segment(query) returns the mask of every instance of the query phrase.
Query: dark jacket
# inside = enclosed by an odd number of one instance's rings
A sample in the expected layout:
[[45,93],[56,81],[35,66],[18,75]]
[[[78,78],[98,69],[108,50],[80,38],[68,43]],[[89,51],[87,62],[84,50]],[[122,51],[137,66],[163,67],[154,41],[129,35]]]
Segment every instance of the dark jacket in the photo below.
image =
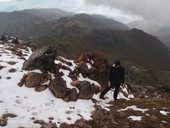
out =
[[120,85],[123,81],[124,84],[124,75],[125,75],[124,71],[124,67],[121,66],[117,68],[116,67],[112,67],[110,71],[109,77],[109,81],[110,81],[112,86],[116,85]]

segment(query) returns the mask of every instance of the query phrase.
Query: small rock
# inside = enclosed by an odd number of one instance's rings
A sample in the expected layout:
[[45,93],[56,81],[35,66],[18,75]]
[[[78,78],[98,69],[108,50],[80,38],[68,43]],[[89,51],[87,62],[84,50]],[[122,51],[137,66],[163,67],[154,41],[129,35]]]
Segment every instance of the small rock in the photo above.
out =
[[118,111],[116,115],[120,118],[126,118],[127,116],[124,112],[120,111],[119,113]]
[[20,99],[18,99],[14,101],[18,104],[21,104],[23,101]]
[[52,117],[47,118],[50,120],[54,120],[54,118]]
[[67,120],[71,120],[71,117],[67,117]]
[[7,119],[1,118],[0,119],[0,126],[2,126],[2,127],[7,125]]
[[0,65],[0,70],[4,68],[5,67]]
[[8,114],[3,114],[1,118],[0,119],[0,126],[6,126],[7,125],[8,117],[13,118],[17,116],[17,115],[10,113],[6,113]]
[[35,120],[35,117],[32,117],[31,120]]
[[6,113],[8,114],[4,114],[3,113],[2,118],[9,118],[7,117],[13,118],[17,117],[17,115],[12,113]]
[[35,91],[37,92],[41,92],[47,89],[47,85],[39,85],[35,87]]
[[80,82],[79,80],[74,80],[76,81],[72,81],[71,84],[71,85],[76,87],[77,86],[81,83]]
[[157,121],[159,119],[155,116],[153,115],[149,117],[151,118],[150,119],[153,121]]
[[12,68],[8,70],[10,71],[8,72],[12,73],[16,72],[16,69]]
[[17,63],[13,61],[8,61],[10,62],[6,62],[11,65],[15,65]]
[[8,79],[8,80],[12,78],[10,77],[5,78]]

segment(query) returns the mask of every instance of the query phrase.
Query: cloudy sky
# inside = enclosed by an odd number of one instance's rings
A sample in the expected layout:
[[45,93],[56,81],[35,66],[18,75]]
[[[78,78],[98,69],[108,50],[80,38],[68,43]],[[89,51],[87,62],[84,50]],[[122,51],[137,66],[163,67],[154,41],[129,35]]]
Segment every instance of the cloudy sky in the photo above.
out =
[[102,14],[115,19],[124,23],[127,24],[144,29],[144,30],[153,31],[156,29],[164,27],[170,27],[169,22],[170,24],[170,17],[169,19],[170,9],[170,0],[0,0],[0,11],[9,11],[26,9],[31,8],[59,8],[64,10],[71,11],[78,13],[79,13]]

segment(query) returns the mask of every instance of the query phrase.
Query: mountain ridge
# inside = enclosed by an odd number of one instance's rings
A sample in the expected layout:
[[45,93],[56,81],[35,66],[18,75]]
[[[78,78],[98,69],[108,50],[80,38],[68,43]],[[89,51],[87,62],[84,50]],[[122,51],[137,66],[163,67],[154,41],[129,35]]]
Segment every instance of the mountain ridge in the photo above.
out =
[[[6,24],[7,28],[6,29],[2,27],[3,25],[2,21],[6,21],[4,16],[4,20],[0,20],[0,31],[5,31],[5,32],[27,40],[27,41],[31,41],[31,44],[37,47],[48,44],[53,46],[57,48],[59,54],[63,54],[72,57],[74,57],[82,52],[86,52],[96,50],[100,50],[104,51],[110,63],[113,63],[113,60],[117,59],[121,59],[125,63],[140,65],[150,69],[169,70],[170,68],[170,62],[168,61],[170,57],[170,53],[160,40],[153,36],[146,33],[141,30],[137,29],[130,29],[125,25],[114,20],[98,15],[79,14],[71,16],[66,17],[64,16],[57,20],[51,22],[39,17],[34,16],[25,14],[21,11],[17,12],[5,13],[7,18]],[[0,19],[3,19],[2,14],[0,12]],[[16,20],[15,14],[19,15]],[[14,16],[12,17],[8,14],[13,14]]]
[[41,9],[26,9],[18,12],[24,12],[22,13],[26,14],[39,17],[44,19],[45,20],[50,22],[55,21],[62,17],[66,17],[74,15],[74,13],[66,11],[56,8],[45,8]]

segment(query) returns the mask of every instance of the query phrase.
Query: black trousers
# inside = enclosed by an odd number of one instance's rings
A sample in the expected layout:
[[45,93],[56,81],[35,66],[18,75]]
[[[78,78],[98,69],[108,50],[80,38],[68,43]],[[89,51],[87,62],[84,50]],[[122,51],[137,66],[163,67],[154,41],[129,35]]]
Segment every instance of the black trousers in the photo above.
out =
[[117,98],[119,91],[121,83],[118,83],[111,86],[112,87],[107,87],[101,92],[100,97],[100,98],[104,97],[104,96],[111,88],[115,88],[115,89],[113,97],[116,101],[117,99]]

